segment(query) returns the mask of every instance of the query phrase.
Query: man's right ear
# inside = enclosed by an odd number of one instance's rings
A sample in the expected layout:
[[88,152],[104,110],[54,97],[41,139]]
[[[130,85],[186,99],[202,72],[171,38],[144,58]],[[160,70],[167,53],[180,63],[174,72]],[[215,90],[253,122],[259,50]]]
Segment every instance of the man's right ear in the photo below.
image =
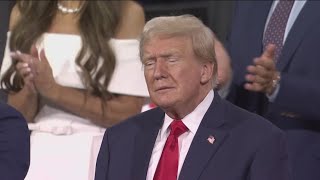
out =
[[208,62],[203,63],[202,66],[201,78],[200,80],[201,84],[205,84],[212,80],[213,79],[214,67],[215,65],[211,62],[208,61]]

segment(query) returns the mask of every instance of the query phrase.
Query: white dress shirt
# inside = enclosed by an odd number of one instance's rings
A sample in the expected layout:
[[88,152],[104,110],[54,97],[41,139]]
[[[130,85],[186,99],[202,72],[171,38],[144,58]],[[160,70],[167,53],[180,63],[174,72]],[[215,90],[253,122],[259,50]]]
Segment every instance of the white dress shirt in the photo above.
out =
[[[179,159],[177,176],[178,178],[184,161],[190,147],[192,141],[203,118],[213,100],[214,96],[213,89],[207,95],[203,101],[195,108],[195,110],[183,118],[182,121],[186,126],[189,130],[183,134],[179,136],[178,140],[179,148]],[[173,119],[166,114],[165,113],[164,123],[157,136],[150,160],[146,180],[153,180],[154,175],[164,147],[166,140],[170,133],[170,129],[169,127]]]

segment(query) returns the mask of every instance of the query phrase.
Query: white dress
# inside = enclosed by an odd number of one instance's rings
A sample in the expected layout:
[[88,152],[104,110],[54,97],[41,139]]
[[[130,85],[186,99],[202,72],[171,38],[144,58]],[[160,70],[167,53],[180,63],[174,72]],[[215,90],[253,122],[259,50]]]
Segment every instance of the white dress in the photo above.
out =
[[[32,130],[31,139],[31,159],[29,171],[25,180],[90,180],[94,179],[95,163],[105,129],[92,124],[89,120],[61,110],[48,105],[44,105],[35,118],[35,123],[29,124],[29,129]],[[75,64],[75,59],[81,47],[81,38],[77,35],[63,34],[45,33],[36,45],[39,51],[43,48],[52,69],[56,82],[64,86],[79,88],[84,88],[80,75],[82,70]],[[111,39],[109,43],[115,52],[116,60],[116,67],[109,86],[108,90],[114,93],[130,95],[147,97],[148,93],[143,73],[142,65],[140,61],[138,48],[139,42],[133,39],[127,40]],[[5,55],[0,73],[1,78],[11,64],[11,59],[9,55],[8,40]]]

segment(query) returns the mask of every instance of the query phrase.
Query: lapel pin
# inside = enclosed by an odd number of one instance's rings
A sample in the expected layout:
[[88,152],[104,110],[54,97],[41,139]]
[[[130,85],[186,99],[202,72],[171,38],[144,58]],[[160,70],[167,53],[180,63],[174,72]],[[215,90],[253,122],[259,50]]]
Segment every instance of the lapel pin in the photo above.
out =
[[215,139],[211,134],[207,139],[207,141],[211,144],[213,144],[215,140]]

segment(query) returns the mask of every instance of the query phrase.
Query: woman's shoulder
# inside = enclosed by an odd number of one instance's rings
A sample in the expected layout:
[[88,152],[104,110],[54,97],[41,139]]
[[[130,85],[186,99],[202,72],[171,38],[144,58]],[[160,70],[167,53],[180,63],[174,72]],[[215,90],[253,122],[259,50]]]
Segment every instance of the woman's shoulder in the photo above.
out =
[[19,20],[21,16],[21,13],[17,4],[15,4],[11,11],[9,25],[9,31],[11,31],[15,25],[16,25]]
[[145,18],[144,11],[141,5],[134,1],[124,1],[123,3],[121,17],[116,38],[122,39],[125,38],[137,38],[140,34],[142,31],[143,27],[145,23]]
[[141,12],[142,14],[144,10],[143,9],[143,8],[138,2],[130,0],[131,1],[124,1],[123,4],[123,8],[128,11],[137,13],[141,15]]

